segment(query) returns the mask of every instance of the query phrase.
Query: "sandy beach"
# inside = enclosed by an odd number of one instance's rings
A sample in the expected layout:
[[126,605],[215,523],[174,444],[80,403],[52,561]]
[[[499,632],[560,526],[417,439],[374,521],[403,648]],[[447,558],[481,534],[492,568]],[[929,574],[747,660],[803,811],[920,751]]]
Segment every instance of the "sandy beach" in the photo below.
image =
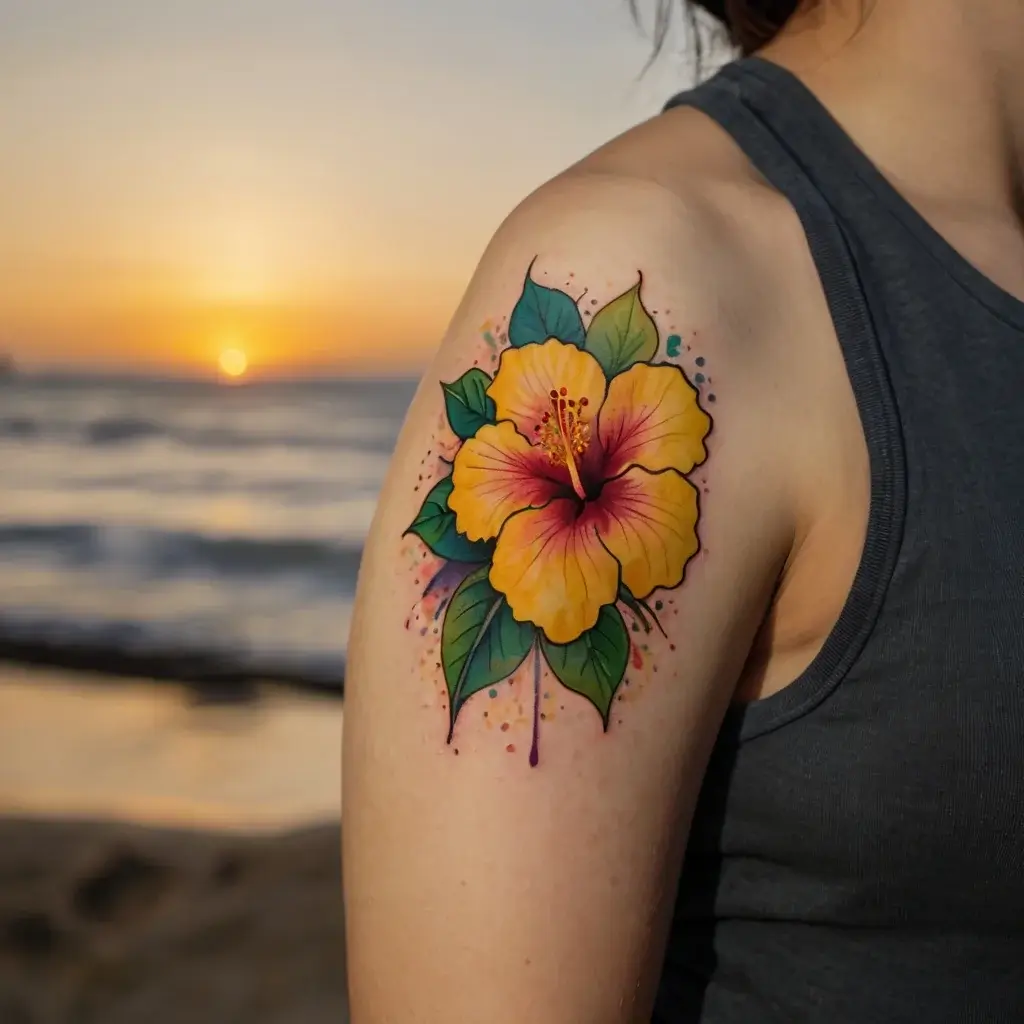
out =
[[338,828],[327,826],[276,837],[249,838],[80,822],[49,822],[8,819],[0,822],[0,1020],[5,1024],[271,1024],[336,1024],[347,1021]]
[[5,1024],[323,1024],[347,1021],[340,881],[340,701],[270,689],[245,704],[220,705],[198,702],[188,688],[140,681],[122,682],[0,665],[0,1023]]

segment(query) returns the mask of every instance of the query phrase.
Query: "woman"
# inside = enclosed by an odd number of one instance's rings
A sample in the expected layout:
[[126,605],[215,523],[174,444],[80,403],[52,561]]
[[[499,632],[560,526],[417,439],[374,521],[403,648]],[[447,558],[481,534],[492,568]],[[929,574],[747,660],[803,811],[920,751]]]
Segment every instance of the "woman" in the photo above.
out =
[[345,864],[354,1024],[390,1021],[583,1024],[649,1021],[1005,1022],[1024,1019],[1024,410],[1024,240],[1017,206],[1024,148],[1024,5],[1018,0],[736,0],[713,5],[748,55],[531,195],[497,231],[410,413],[367,551],[352,642],[345,754]]

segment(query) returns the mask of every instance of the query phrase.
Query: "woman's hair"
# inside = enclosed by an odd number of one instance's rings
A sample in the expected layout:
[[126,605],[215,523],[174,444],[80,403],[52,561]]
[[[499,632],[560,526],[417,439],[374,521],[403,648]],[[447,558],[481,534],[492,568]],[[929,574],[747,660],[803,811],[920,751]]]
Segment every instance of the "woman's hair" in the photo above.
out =
[[[772,40],[797,8],[799,0],[681,0],[683,7],[692,15],[694,6],[703,8],[724,24],[733,43],[745,54],[749,54]],[[656,53],[660,51],[670,26],[674,9],[680,0],[657,0],[654,25],[654,41]],[[634,16],[638,16],[638,0],[629,0]]]

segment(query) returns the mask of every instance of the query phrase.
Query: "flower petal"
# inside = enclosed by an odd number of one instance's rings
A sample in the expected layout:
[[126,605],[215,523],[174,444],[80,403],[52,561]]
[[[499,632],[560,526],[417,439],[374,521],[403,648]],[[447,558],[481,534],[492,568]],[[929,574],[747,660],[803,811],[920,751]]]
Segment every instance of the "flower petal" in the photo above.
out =
[[447,504],[456,516],[456,528],[471,540],[485,540],[497,536],[502,524],[514,513],[526,508],[544,505],[554,497],[572,490],[566,468],[552,465],[544,451],[531,445],[509,422],[483,426],[474,437],[464,442],[455,457],[452,475],[453,489]]
[[543,508],[519,512],[507,521],[499,536],[493,558],[490,580],[493,587],[504,594],[516,619],[531,622],[542,629],[551,643],[568,644],[596,624],[601,607],[615,601],[619,585],[619,566],[602,544],[596,532],[592,506],[585,506],[581,514],[579,502],[569,499],[558,499]]
[[653,474],[635,466],[621,476],[605,484],[600,496],[592,505],[601,540],[621,565],[622,581],[636,597],[642,599],[658,588],[673,588],[682,582],[687,562],[697,552],[699,545],[696,529],[698,518],[698,496],[696,487],[673,469]]
[[507,349],[503,352],[497,373],[487,393],[495,402],[498,420],[511,420],[525,437],[532,437],[544,414],[550,410],[550,392],[565,387],[573,400],[586,399],[590,419],[596,416],[603,400],[606,386],[604,374],[594,357],[575,346],[553,339],[542,343]]
[[615,476],[631,465],[639,465],[653,472],[669,468],[688,473],[707,458],[704,441],[711,429],[711,418],[700,408],[696,391],[677,366],[637,364],[612,379],[600,414],[598,431],[604,455],[603,471],[607,479]]

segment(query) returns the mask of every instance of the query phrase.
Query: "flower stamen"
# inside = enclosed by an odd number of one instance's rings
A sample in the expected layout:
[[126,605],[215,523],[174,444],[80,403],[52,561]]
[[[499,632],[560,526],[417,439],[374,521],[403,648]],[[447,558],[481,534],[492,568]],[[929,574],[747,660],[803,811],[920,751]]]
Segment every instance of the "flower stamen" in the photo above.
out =
[[587,498],[580,476],[576,460],[585,453],[591,438],[591,425],[582,418],[583,410],[589,404],[586,397],[576,399],[568,397],[568,389],[564,386],[550,391],[551,412],[546,412],[535,430],[539,437],[539,445],[546,452],[551,463],[555,465],[564,465],[567,469],[575,492],[582,501]]

